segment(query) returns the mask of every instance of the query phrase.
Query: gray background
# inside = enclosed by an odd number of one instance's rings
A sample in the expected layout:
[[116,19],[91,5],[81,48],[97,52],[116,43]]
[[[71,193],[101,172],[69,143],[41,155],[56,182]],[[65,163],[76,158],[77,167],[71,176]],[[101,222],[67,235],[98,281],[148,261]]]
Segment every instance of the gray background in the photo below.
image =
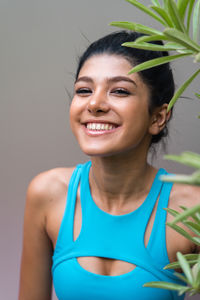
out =
[[[80,1],[48,0],[0,0],[0,99],[1,103],[0,116],[0,143],[1,147],[0,164],[1,168],[0,189],[1,194],[0,221],[1,250],[0,255],[0,298],[8,300],[17,299],[18,289],[20,260],[22,244],[22,235],[23,215],[26,190],[29,182],[38,173],[52,168],[72,166],[88,159],[81,152],[70,131],[68,114],[70,98],[65,90],[73,91],[73,77],[77,63],[77,58],[90,42],[116,29],[107,25],[112,21],[131,21],[142,22],[147,25],[152,25],[152,20],[123,0],[84,0]],[[200,110],[198,100],[195,100],[192,91],[198,91],[199,78],[184,95],[194,100],[181,100],[177,106],[170,127],[170,135],[168,143],[167,153],[179,153],[184,150],[189,150],[199,152],[199,124],[196,116]],[[173,65],[177,87],[192,71],[195,67],[190,65],[191,59],[184,59]],[[154,165],[167,168],[170,172],[180,172],[191,173],[190,169],[162,159],[163,153],[157,150],[157,155],[153,162]],[[153,25],[160,28],[156,21]],[[151,0],[142,2],[147,4]]]

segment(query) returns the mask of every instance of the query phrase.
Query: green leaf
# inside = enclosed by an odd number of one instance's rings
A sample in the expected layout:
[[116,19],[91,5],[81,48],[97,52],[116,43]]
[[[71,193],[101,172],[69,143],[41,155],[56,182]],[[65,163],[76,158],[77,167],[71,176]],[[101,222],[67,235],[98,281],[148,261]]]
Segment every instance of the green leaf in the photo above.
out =
[[182,45],[188,49],[194,51],[196,53],[200,52],[200,46],[190,39],[189,36],[183,33],[176,29],[168,28],[169,29],[165,29],[164,32],[165,35],[171,38],[171,40],[176,42]]
[[200,154],[194,153],[195,152],[186,151],[184,152],[183,152],[179,155],[165,155],[164,158],[167,159],[181,163],[185,165],[199,169],[200,169]]
[[195,78],[200,72],[200,69],[198,70],[183,84],[176,92],[173,97],[170,101],[169,105],[168,106],[168,111],[170,110],[182,94],[189,85]]
[[163,40],[167,40],[169,41],[170,39],[164,35],[162,34],[160,35],[152,35],[148,36],[150,35],[142,36],[140,37],[135,40],[135,43],[145,42],[158,41]]
[[160,2],[157,0],[151,0],[152,4],[156,6],[161,7]]
[[170,51],[169,48],[173,48],[175,50],[180,53],[185,53],[192,54],[194,53],[190,50],[187,50],[186,48],[181,45],[174,42],[170,42],[170,40],[171,39],[163,35],[153,35],[149,36],[150,35],[146,36],[142,36],[136,39],[134,42],[138,44],[144,42],[150,42],[162,40],[166,40],[169,41],[165,45],[166,47],[170,47],[165,50]]
[[199,172],[196,174],[195,174],[196,172],[191,175],[179,175],[177,174],[172,176],[166,175],[161,176],[161,180],[168,182],[180,183],[181,184],[186,184],[200,186],[200,172]]
[[[191,215],[191,217],[195,222],[200,223],[200,212],[196,211],[195,214]],[[182,206],[181,204],[180,209],[181,207],[184,211],[188,210],[188,207]]]
[[121,45],[123,46],[130,47],[140,49],[155,51],[172,51],[177,49],[175,47],[171,47],[166,44],[167,45],[163,45],[165,46],[150,43],[140,42],[141,43],[135,42],[126,42]]
[[199,39],[199,35],[200,19],[200,0],[198,0],[194,8],[193,19],[193,37],[194,41],[198,43]]
[[170,223],[171,225],[181,221],[197,213],[198,212],[200,212],[200,205],[195,205],[197,206],[194,206],[190,208],[187,209],[179,215],[175,217],[175,219],[171,222]]
[[[185,254],[184,256],[187,261],[189,265],[194,265],[198,260],[198,258],[199,254]],[[164,269],[176,269],[180,268],[180,264],[179,261],[175,261],[177,262],[173,262],[165,266]]]
[[191,231],[200,236],[200,223],[198,224],[191,221],[184,221],[184,224],[187,225],[187,226]]
[[180,213],[177,211],[170,208],[164,208],[164,210],[165,210],[173,216],[175,216],[175,217],[181,214],[182,213]]
[[185,17],[186,10],[189,2],[188,0],[178,0],[177,6],[178,8],[179,13],[183,21],[184,21]]
[[200,52],[196,54],[195,57],[194,61],[195,63],[198,62],[196,63],[200,62]]
[[190,55],[190,56],[193,55],[193,51],[189,50],[182,49],[184,50],[180,49],[177,49],[177,52],[181,54],[183,53],[184,55],[184,53]]
[[163,282],[158,281],[154,281],[152,282],[146,283],[142,286],[145,287],[159,288],[163,289],[174,290],[179,291],[186,288],[184,284],[184,286],[178,284],[167,282],[161,281]]
[[189,50],[188,50],[182,45],[178,44],[174,42],[168,42],[164,45],[171,47],[173,47],[177,50],[175,51],[181,54],[184,53],[182,54],[186,53],[185,54],[187,53],[189,55],[193,55],[193,51]]
[[200,238],[198,237],[193,237],[193,241],[196,245],[200,246]]
[[188,209],[188,207],[181,205],[180,208],[182,208],[183,212],[184,211]]
[[181,273],[175,272],[174,275],[184,282],[188,284],[189,285],[188,279],[183,275],[179,274]]
[[164,9],[168,12],[168,7],[169,3],[168,5],[169,0],[163,0],[163,5]]
[[198,262],[197,261],[196,265],[194,265],[192,269],[193,275],[195,279],[195,287],[200,290],[200,255],[199,253]]
[[176,48],[176,52],[180,54],[184,54],[193,55],[193,51],[189,50],[186,49],[186,48],[179,44],[173,42],[169,42],[164,45],[170,46]]
[[200,246],[200,241],[197,237],[193,237],[187,232],[182,228],[179,226],[175,224],[167,223],[167,225],[182,235],[189,240],[196,244],[196,245]]
[[162,57],[161,57],[147,61],[136,66],[127,74],[133,74],[131,73],[137,72],[151,68],[156,66],[161,65],[165,63],[167,63],[176,59],[181,58],[185,56],[187,56],[190,54],[176,54],[178,55],[173,55]]
[[199,294],[200,292],[199,288],[198,290],[197,290],[190,288],[192,289],[188,290],[188,293],[189,297],[195,295],[195,294]]
[[189,151],[186,151],[181,154],[184,158],[185,157],[196,160],[196,161],[200,162],[200,154],[198,153],[193,152]]
[[189,3],[188,11],[187,20],[187,31],[189,34],[190,28],[191,18],[193,9],[194,7],[195,0],[190,0]]
[[174,0],[170,0],[169,2],[168,0],[168,11],[175,28],[183,32],[184,33],[186,33],[186,29],[182,20],[182,16],[180,14],[175,1]]
[[189,265],[187,261],[184,257],[180,252],[177,252],[177,257],[183,271],[185,275],[188,280],[188,282],[192,285],[193,285],[193,281],[194,281],[193,277],[192,272]]
[[200,100],[200,94],[196,93],[195,92],[196,98],[197,96]]
[[124,21],[125,22],[121,21],[123,22],[111,22],[109,25],[126,29],[133,31],[134,31],[150,35],[162,35],[162,32],[159,31],[150,27],[140,24],[132,22],[128,22]]
[[156,20],[158,21],[165,26],[165,22],[163,22],[163,20],[159,17],[147,7],[144,5],[135,0],[125,0],[130,3],[144,12],[152,17]]
[[173,27],[173,23],[170,18],[166,11],[162,8],[157,6],[151,6],[152,9],[163,19],[167,26],[168,25],[169,27]]
[[[174,42],[167,42],[165,45],[167,46],[176,48],[177,51],[182,50],[187,50],[188,51],[185,47],[181,45]],[[191,54],[193,53],[192,51]]]

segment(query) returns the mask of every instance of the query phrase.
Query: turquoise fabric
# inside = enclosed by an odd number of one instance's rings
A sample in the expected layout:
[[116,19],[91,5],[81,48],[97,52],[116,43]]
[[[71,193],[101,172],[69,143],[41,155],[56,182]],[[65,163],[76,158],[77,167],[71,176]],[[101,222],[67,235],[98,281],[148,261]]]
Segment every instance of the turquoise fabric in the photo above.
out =
[[[86,163],[78,165],[74,171],[70,180],[65,211],[59,232],[53,258],[52,272],[55,291],[59,300],[137,300],[182,300],[185,296],[178,296],[178,292],[167,290],[143,287],[144,283],[152,281],[169,281],[175,283],[181,283],[174,275],[174,270],[163,270],[164,266],[169,263],[166,247],[165,236],[165,232],[166,212],[163,208],[167,207],[170,192],[172,187],[172,183],[164,183],[159,180],[159,176],[168,173],[163,169],[159,169],[157,173],[149,193],[142,205],[134,211],[130,213],[122,215],[112,215],[105,212],[98,207],[92,198],[89,185],[89,172],[91,165],[90,161]],[[78,263],[77,258],[82,256],[94,256],[111,258],[125,261],[137,265],[134,269],[126,274],[111,276],[96,274],[85,269]],[[80,192],[82,215],[82,224],[81,231],[77,239],[73,241],[73,233],[74,215],[77,190],[80,181]],[[155,218],[150,238],[146,248],[144,244],[144,238],[146,227],[159,194],[160,195]]]

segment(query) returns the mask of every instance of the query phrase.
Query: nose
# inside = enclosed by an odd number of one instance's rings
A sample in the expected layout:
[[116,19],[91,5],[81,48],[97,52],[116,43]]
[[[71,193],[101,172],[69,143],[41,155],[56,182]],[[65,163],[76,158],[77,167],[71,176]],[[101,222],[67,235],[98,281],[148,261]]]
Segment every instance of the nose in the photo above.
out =
[[109,111],[109,105],[106,93],[100,91],[96,91],[90,98],[88,102],[87,109],[89,112],[94,114],[105,113]]

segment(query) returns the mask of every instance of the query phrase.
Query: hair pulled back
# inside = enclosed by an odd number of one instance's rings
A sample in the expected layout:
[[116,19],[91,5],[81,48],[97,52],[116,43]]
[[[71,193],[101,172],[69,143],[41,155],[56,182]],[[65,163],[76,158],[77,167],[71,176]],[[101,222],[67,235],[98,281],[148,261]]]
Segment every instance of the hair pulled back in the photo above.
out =
[[[80,58],[75,78],[77,79],[80,71],[86,61],[91,57],[95,55],[106,54],[112,54],[121,56],[128,60],[131,65],[134,66],[149,60],[169,55],[167,51],[155,51],[145,50],[121,46],[123,43],[128,42],[135,41],[139,37],[140,37],[145,35],[137,32],[119,31],[120,32],[115,32],[105,36],[92,43],[86,50]],[[165,64],[158,66],[139,72],[138,73],[150,89],[151,96],[149,102],[149,113],[151,113],[155,107],[159,107],[163,104],[169,102],[173,96],[175,88],[174,80],[171,68],[169,63],[165,63]],[[157,135],[152,136],[151,144],[157,143],[164,137],[168,135],[168,130],[166,125],[165,128]],[[162,41],[154,41],[153,44],[163,45]]]

